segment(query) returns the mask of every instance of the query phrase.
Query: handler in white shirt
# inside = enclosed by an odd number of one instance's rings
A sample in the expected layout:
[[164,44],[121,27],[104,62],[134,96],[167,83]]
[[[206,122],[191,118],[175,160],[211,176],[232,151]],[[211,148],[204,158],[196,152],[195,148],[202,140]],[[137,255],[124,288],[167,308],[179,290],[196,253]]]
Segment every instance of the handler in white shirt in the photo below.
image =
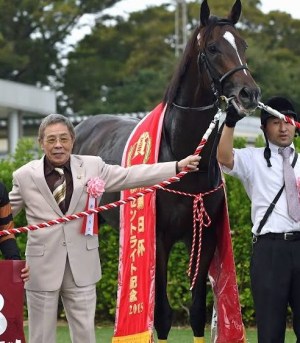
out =
[[[290,304],[293,314],[293,326],[298,342],[300,341],[300,222],[291,218],[288,213],[286,192],[284,188],[273,209],[267,217],[265,223],[261,222],[272,202],[284,183],[283,172],[283,159],[277,150],[282,147],[291,147],[293,151],[290,157],[290,161],[295,163],[294,170],[296,181],[300,179],[300,161],[296,159],[293,141],[296,131],[295,126],[273,116],[264,110],[261,111],[261,127],[266,139],[266,148],[257,148],[233,149],[234,128],[237,121],[242,119],[231,105],[228,110],[218,150],[218,160],[224,172],[240,179],[251,201],[251,212],[253,240],[253,250],[250,267],[252,292],[255,306],[259,343],[284,343],[285,336],[287,309]],[[283,97],[273,97],[265,104],[276,110],[297,120],[297,115],[291,102]]]

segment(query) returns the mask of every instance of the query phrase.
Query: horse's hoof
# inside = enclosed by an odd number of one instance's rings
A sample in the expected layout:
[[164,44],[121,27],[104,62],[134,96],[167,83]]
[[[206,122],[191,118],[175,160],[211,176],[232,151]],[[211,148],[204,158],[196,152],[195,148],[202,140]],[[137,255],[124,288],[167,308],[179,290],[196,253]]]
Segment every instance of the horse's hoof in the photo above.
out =
[[205,341],[204,337],[194,337],[194,343],[204,343]]

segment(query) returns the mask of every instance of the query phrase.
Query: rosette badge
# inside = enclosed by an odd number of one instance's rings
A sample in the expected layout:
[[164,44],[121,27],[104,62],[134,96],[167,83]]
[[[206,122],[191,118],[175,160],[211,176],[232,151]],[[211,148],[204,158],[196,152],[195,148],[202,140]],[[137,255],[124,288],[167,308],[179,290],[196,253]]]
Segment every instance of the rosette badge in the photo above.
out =
[[[105,183],[102,179],[98,177],[94,177],[87,182],[87,189],[88,197],[85,211],[92,209],[95,209],[97,205],[97,198],[101,197],[105,190]],[[97,213],[93,213],[88,215],[84,218],[81,232],[85,235],[98,235],[98,215]]]
[[105,183],[101,178],[97,177],[90,179],[87,183],[87,191],[91,197],[96,198],[100,197],[104,192],[105,190]]

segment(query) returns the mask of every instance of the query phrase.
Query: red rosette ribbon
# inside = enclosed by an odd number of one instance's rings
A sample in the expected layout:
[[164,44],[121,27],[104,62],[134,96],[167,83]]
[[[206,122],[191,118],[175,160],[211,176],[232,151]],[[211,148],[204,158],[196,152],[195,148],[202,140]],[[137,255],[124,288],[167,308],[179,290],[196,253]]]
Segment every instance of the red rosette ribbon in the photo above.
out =
[[[99,199],[102,195],[105,190],[105,183],[101,178],[97,177],[90,179],[87,183],[87,190],[88,196],[85,211],[96,208],[97,206],[97,199]],[[81,233],[85,235],[98,235],[98,215],[99,214],[95,213],[84,217],[82,226]]]

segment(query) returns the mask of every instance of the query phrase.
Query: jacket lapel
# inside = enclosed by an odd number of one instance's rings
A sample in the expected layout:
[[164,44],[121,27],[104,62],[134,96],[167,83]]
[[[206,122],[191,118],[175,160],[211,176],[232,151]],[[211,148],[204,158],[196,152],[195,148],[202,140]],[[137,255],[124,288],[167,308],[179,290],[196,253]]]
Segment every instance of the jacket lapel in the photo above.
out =
[[42,196],[46,199],[45,200],[60,217],[63,215],[63,214],[57,203],[54,198],[52,193],[49,188],[45,178],[44,171],[44,158],[43,156],[35,166],[33,166],[33,176],[34,174],[33,180]]
[[67,214],[74,214],[77,205],[82,195],[85,190],[85,184],[84,186],[85,178],[85,170],[83,166],[83,162],[79,157],[72,155],[71,154],[70,164],[72,173],[73,183],[73,192]]

